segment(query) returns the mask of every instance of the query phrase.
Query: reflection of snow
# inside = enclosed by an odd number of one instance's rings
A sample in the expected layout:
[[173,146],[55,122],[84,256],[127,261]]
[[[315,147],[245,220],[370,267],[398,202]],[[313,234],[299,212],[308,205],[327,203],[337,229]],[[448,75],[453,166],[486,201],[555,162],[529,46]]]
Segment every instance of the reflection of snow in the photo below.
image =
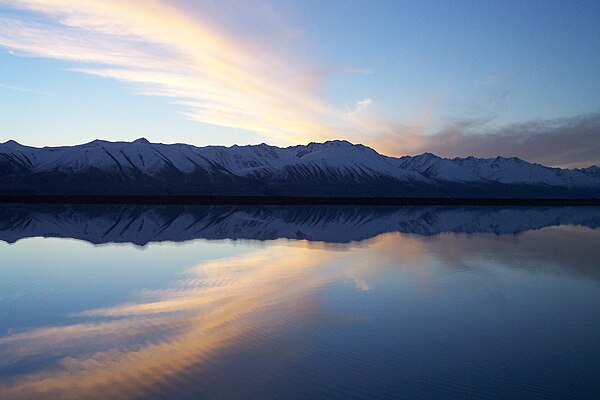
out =
[[142,245],[152,242],[169,241],[182,241],[196,239],[239,239],[270,240],[284,238],[335,243],[346,243],[365,240],[387,232],[413,233],[423,235],[433,235],[445,232],[513,234],[555,225],[582,225],[594,228],[600,226],[600,208],[596,207],[432,207],[281,206],[263,207],[233,207],[223,206],[200,207],[98,206],[29,206],[7,205],[0,210],[0,239],[11,243],[26,237],[64,237],[80,239],[95,243],[126,242]]

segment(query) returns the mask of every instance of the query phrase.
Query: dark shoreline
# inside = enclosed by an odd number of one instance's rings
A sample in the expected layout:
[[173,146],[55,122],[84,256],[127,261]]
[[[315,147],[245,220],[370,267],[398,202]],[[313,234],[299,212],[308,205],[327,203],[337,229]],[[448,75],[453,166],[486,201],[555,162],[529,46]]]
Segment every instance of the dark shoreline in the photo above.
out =
[[43,204],[137,204],[160,205],[372,205],[391,206],[414,205],[461,205],[486,206],[600,206],[600,199],[561,199],[539,198],[460,198],[372,197],[341,197],[259,196],[179,196],[175,195],[147,196],[91,195],[0,195],[0,203]]

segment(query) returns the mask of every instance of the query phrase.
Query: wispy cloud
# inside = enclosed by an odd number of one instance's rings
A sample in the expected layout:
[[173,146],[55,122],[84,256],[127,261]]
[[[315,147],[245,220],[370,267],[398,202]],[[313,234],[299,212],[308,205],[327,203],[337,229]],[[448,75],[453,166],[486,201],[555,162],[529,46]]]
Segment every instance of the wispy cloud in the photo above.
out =
[[349,115],[353,117],[358,115],[365,111],[366,110],[372,105],[373,101],[371,98],[366,98],[357,102],[356,103],[354,110],[350,111]]
[[32,89],[21,87],[20,86],[8,85],[0,83],[0,89],[5,89],[9,90],[22,92],[36,94],[47,96],[57,96],[57,94],[49,92]]
[[70,0],[17,0],[0,2],[13,8],[26,10],[19,16],[0,18],[0,45],[29,55],[46,57],[82,63],[77,71],[131,83],[142,94],[164,96],[183,107],[183,113],[191,119],[228,127],[246,129],[280,141],[304,141],[308,138],[327,138],[341,135],[336,118],[343,118],[344,114],[315,96],[316,84],[313,77],[267,51],[257,52],[231,34],[219,30],[207,22],[163,1],[153,0],[136,1],[90,0],[85,2]]

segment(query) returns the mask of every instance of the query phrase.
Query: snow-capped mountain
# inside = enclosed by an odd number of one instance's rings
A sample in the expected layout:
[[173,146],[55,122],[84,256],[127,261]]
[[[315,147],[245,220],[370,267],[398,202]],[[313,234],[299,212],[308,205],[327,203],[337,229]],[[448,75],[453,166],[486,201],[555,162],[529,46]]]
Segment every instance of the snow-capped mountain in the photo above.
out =
[[600,175],[598,167],[568,170],[533,164],[514,157],[485,159],[472,157],[447,159],[428,153],[397,158],[382,155],[368,147],[338,140],[281,148],[264,144],[226,147],[218,146],[199,147],[183,144],[153,144],[143,138],[132,142],[111,142],[98,140],[78,146],[33,148],[12,141],[0,144],[0,194],[35,194],[212,195],[406,196],[520,197],[596,197],[600,195]]

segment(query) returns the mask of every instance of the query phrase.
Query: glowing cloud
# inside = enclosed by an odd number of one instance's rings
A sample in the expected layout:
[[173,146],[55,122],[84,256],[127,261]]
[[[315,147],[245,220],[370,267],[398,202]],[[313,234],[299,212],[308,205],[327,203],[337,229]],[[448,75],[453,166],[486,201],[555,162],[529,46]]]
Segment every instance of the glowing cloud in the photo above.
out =
[[207,22],[163,1],[155,0],[131,1],[103,0],[30,0],[4,1],[0,0],[0,4],[25,11],[18,16],[0,19],[0,46],[29,55],[59,59],[88,64],[76,71],[133,83],[140,94],[163,96],[184,107],[183,113],[189,118],[212,124],[249,130],[278,141],[289,142],[340,136],[340,132],[328,126],[339,126],[335,119],[344,115],[316,97],[313,92],[315,85],[311,76],[298,70],[275,55],[266,51],[258,54],[233,36],[219,31]]

